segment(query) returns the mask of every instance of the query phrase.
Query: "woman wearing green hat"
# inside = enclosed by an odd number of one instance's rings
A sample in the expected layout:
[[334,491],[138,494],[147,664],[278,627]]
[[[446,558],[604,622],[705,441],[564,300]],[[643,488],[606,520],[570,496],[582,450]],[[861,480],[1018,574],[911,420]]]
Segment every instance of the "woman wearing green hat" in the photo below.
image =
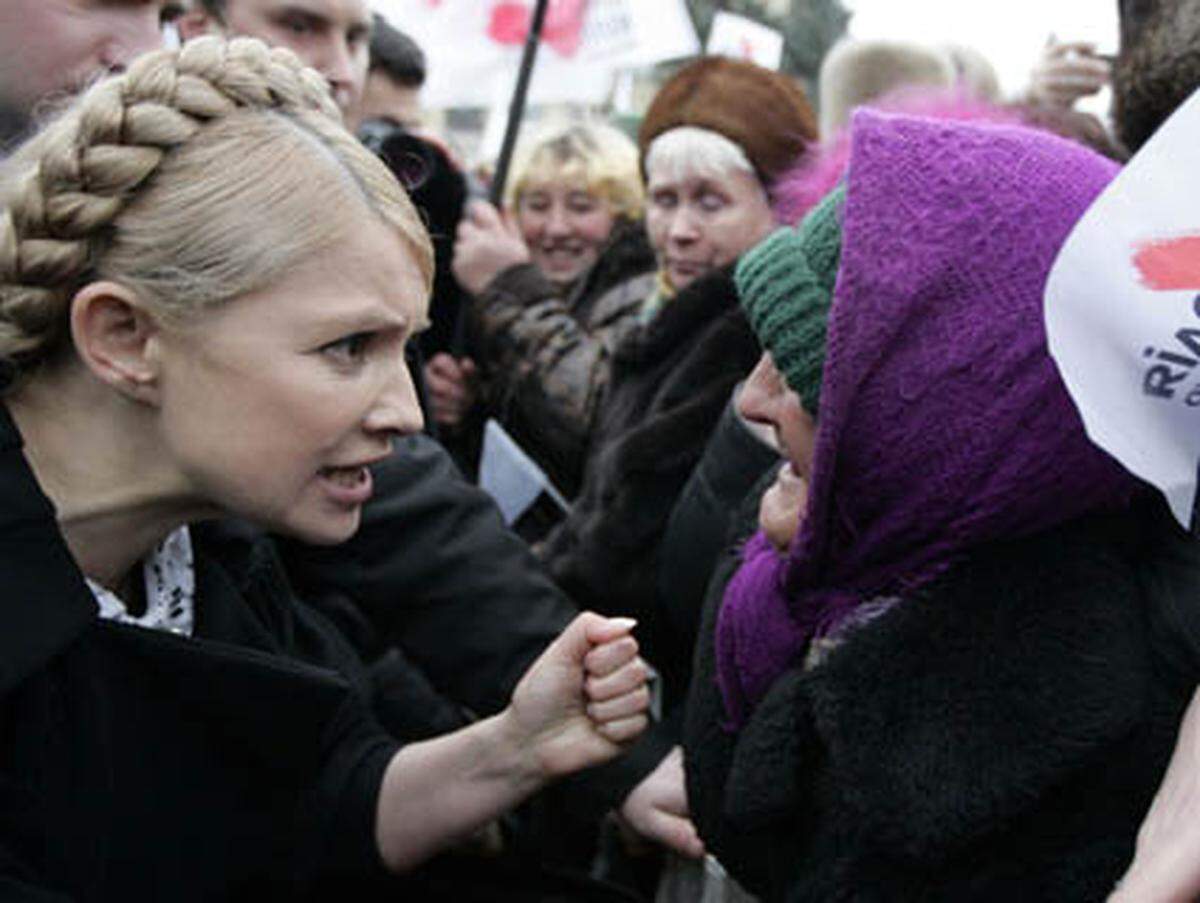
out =
[[[769,900],[1092,900],[1105,897],[1131,856],[1138,825],[1170,754],[1176,723],[1195,682],[1167,669],[1152,634],[1161,594],[1143,581],[1143,524],[1162,513],[1142,486],[1089,441],[1047,351],[1040,296],[1049,268],[1073,224],[1116,172],[1113,163],[1063,140],[1021,128],[861,113],[855,119],[846,182],[796,229],[781,230],[743,258],[736,273],[742,303],[766,354],[740,398],[743,415],[770,427],[789,462],[764,502],[760,529],[712,582],[685,724],[685,758],[693,816],[706,845],[747,888]],[[793,535],[771,522],[791,506]]]

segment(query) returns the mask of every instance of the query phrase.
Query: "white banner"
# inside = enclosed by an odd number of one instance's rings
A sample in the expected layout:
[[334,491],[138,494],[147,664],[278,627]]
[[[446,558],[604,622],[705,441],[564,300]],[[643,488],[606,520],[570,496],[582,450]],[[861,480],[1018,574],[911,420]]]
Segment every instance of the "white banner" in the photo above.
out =
[[770,69],[778,69],[782,62],[784,38],[780,32],[748,18],[723,11],[717,11],[713,18],[705,53],[712,55],[720,55],[748,61]]
[[[608,98],[615,69],[639,66],[699,53],[699,43],[683,0],[550,0],[529,95],[531,103],[579,102],[592,104]],[[492,106],[503,103],[512,94],[535,0],[373,0],[373,6],[398,28],[412,36],[427,54],[429,75],[423,94],[423,104],[433,108],[453,106]]]
[[1045,316],[1051,352],[1085,423],[1089,436],[1132,472],[1163,491],[1177,520],[1187,529],[1196,495],[1197,465],[1200,460],[1200,206],[1200,170],[1194,159],[1200,142],[1200,92],[1189,99],[1128,164],[1084,216],[1063,247],[1047,282]]

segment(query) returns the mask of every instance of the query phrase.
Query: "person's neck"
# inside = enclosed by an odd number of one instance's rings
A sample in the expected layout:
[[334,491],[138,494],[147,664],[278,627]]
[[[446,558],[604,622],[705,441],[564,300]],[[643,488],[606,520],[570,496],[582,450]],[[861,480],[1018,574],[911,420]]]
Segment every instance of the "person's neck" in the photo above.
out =
[[23,439],[25,455],[44,493],[55,506],[57,519],[69,549],[84,574],[108,588],[119,591],[130,572],[166,535],[183,523],[213,516],[216,512],[200,502],[163,447],[157,426],[156,408],[124,397],[75,368],[35,379],[5,401]]

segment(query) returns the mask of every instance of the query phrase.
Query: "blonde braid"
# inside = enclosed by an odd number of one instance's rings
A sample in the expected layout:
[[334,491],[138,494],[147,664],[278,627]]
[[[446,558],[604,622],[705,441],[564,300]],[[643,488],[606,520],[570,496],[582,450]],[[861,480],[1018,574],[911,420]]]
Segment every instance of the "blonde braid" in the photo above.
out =
[[68,333],[67,311],[71,298],[93,270],[111,240],[117,217],[152,179],[166,155],[195,136],[205,124],[241,109],[277,110],[295,114],[311,113],[337,124],[341,119],[323,78],[286,49],[270,49],[257,40],[206,38],[190,42],[178,51],[158,51],[139,58],[124,75],[99,82],[60,117],[5,164],[0,183],[0,360],[14,371],[27,370],[51,357]]

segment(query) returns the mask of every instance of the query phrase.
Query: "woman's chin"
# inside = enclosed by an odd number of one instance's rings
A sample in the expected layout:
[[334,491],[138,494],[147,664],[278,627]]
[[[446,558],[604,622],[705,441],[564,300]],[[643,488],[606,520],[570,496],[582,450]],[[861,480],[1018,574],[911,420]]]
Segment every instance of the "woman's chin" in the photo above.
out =
[[340,511],[335,515],[316,516],[299,520],[292,520],[271,528],[274,531],[313,546],[333,546],[347,541],[357,532],[361,521],[361,508],[356,507],[346,511]]

